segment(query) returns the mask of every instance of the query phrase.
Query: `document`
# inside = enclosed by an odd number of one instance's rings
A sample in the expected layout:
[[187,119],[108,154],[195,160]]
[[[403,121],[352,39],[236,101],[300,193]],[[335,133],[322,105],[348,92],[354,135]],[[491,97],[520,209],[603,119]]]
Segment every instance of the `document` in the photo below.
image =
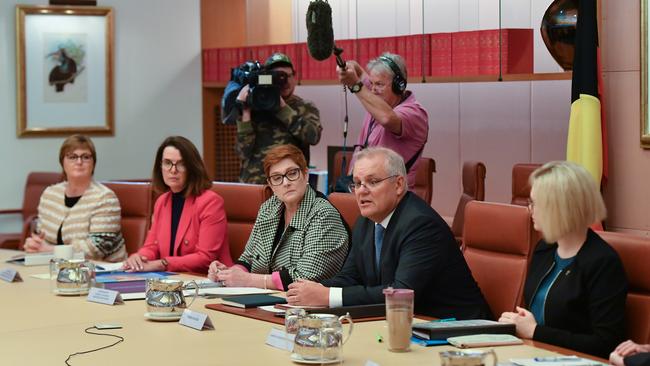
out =
[[597,361],[579,357],[577,356],[552,356],[550,357],[522,358],[523,359],[510,359],[511,362],[519,366],[605,366],[606,364]]

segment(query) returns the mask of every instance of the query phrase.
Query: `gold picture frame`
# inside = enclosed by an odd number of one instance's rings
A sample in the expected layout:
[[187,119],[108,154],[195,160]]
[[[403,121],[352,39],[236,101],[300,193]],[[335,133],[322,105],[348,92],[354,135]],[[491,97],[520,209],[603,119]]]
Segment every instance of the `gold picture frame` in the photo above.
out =
[[641,145],[643,148],[650,149],[650,126],[648,105],[649,105],[648,85],[650,81],[648,71],[648,53],[650,50],[648,43],[649,38],[648,37],[648,3],[650,0],[641,0],[641,37],[640,35],[641,43],[641,96]]
[[114,135],[113,68],[114,17],[112,7],[34,6],[16,5],[17,128],[17,137],[67,135],[78,133],[93,135]]

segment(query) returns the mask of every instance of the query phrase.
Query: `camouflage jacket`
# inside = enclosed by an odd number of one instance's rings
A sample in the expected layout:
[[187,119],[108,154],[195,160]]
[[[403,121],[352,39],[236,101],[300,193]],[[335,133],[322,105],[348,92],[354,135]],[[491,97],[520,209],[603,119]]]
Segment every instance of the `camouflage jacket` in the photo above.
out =
[[237,144],[236,148],[241,160],[240,181],[248,183],[266,184],[266,179],[263,167],[263,160],[268,150],[275,145],[292,144],[301,149],[308,163],[309,161],[309,146],[317,144],[320,140],[322,128],[318,109],[310,102],[304,100],[294,94],[286,100],[286,106],[275,113],[269,112],[259,112],[253,111],[251,122],[242,122],[241,117],[237,120]]

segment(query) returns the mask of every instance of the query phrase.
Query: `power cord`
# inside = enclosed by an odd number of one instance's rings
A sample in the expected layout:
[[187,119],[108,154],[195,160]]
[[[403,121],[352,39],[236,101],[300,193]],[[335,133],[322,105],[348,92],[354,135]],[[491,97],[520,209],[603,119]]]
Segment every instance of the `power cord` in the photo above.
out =
[[89,331],[92,329],[100,330],[95,326],[85,328],[84,332],[88,334],[102,336],[106,336],[115,338],[119,339],[117,341],[109,345],[98,348],[92,349],[90,350],[77,352],[69,355],[65,361],[65,365],[72,366],[69,362],[72,357],[98,351],[112,347],[124,341],[124,338],[118,335],[106,333],[99,333]]

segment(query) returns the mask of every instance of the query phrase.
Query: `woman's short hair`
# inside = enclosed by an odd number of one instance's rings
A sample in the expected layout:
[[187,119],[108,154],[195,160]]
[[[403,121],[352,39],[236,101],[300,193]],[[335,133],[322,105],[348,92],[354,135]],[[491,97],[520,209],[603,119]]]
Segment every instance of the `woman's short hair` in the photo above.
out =
[[566,235],[587,228],[594,223],[602,221],[606,216],[606,208],[597,184],[591,174],[582,166],[572,162],[564,161],[552,161],[535,170],[529,178],[529,183],[535,193],[534,209],[538,209],[538,217],[541,222],[542,233],[546,241],[550,243],[554,242]]
[[169,188],[164,182],[162,171],[162,162],[163,152],[166,147],[171,146],[179,150],[183,162],[186,169],[186,176],[185,197],[198,196],[211,187],[211,182],[209,178],[203,161],[198,151],[193,143],[185,137],[179,136],[170,136],[162,142],[157,151],[152,172],[152,186],[155,191],[159,193],[166,192]]
[[285,145],[278,145],[273,147],[269,150],[264,158],[263,163],[264,172],[267,178],[270,176],[270,170],[272,166],[287,158],[291,159],[303,172],[307,170],[307,162],[301,150],[294,145],[287,144]]
[[[63,162],[67,154],[72,152],[77,149],[86,149],[90,151],[92,156],[93,162],[93,168],[92,172],[94,175],[94,171],[97,161],[96,150],[94,144],[91,139],[87,136],[79,134],[74,134],[65,139],[63,143],[60,148],[59,157],[59,161],[62,168],[63,168]],[[63,176],[67,181],[67,177],[64,168],[63,171]]]
[[385,57],[393,61],[398,68],[404,80],[408,79],[406,64],[403,58],[399,55],[387,52],[384,52],[380,57],[373,59],[368,63],[366,68],[368,72],[375,71],[382,73],[385,73],[391,76],[391,78],[394,78],[395,74],[393,70],[386,62],[381,60],[381,57]]
[[403,158],[397,153],[391,149],[383,147],[368,147],[355,153],[353,158],[355,162],[365,158],[371,158],[375,156],[380,155],[385,158],[385,164],[384,166],[386,174],[390,176],[395,175],[407,178],[407,174]]

